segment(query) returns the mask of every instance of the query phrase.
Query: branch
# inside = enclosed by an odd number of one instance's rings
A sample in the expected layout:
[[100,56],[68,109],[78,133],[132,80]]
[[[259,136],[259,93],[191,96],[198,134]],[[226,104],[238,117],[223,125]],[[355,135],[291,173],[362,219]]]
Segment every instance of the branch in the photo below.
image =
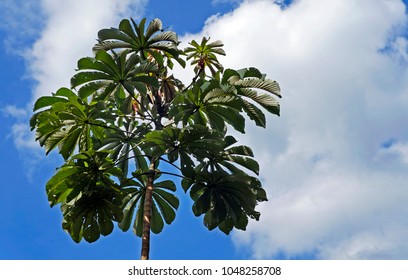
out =
[[123,83],[121,83],[123,87],[125,90],[126,91],[127,91],[129,95],[131,95],[134,100],[139,104],[144,111],[143,113],[147,113],[151,120],[154,120],[153,116],[151,115],[149,110],[136,98],[135,94],[131,92],[131,91],[127,89]]
[[138,176],[131,176],[133,177],[129,178],[122,182],[121,183],[119,186],[121,189],[122,187],[122,186],[133,179],[137,177]]
[[157,170],[157,173],[169,175],[178,177],[184,179],[191,180],[191,178],[186,177],[182,175],[177,174],[169,172],[168,172]]
[[141,117],[138,117],[133,115],[129,115],[123,114],[125,115],[114,114],[114,116],[119,117],[123,117],[137,119],[145,121],[146,120],[150,121],[150,123],[154,121],[154,120],[145,116]]
[[173,163],[161,157],[159,157],[159,159],[171,165],[177,169],[181,171],[181,168],[176,165]]
[[119,129],[120,128],[114,127],[113,127],[105,125],[94,123],[92,122],[88,122],[87,124],[101,127],[107,129],[112,129],[118,132],[127,132],[127,131]]
[[145,157],[149,159],[150,159],[150,156],[146,155],[142,154],[144,155],[136,155],[123,159],[122,159],[124,156],[116,160],[116,162],[112,165],[114,166],[119,164],[127,160],[139,157]]
[[202,67],[193,78],[192,81],[182,92],[186,91],[195,83],[197,79],[201,74],[204,69],[204,67]]
[[137,133],[134,133],[127,130],[123,130],[116,127],[110,126],[108,126],[91,122],[88,122],[89,125],[93,125],[101,127],[107,129],[111,129],[116,131],[119,132],[127,133],[133,135],[131,136],[136,136],[142,132],[148,129],[148,126],[154,121],[150,121],[146,126],[144,129]]

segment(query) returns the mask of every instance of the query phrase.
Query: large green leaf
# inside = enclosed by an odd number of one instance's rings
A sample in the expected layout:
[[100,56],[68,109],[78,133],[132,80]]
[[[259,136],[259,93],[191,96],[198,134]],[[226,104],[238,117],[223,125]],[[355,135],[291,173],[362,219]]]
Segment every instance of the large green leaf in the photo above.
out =
[[[128,182],[124,188],[124,197],[122,201],[122,207],[124,216],[122,221],[118,226],[124,231],[128,231],[133,219],[133,229],[136,235],[140,237],[142,236],[143,226],[143,211],[145,202],[146,180],[142,178],[147,176],[135,174],[137,178]],[[156,234],[161,232],[164,226],[164,223],[171,224],[174,220],[176,216],[176,211],[179,205],[179,201],[177,197],[170,192],[176,191],[173,181],[163,181],[154,183],[152,197],[153,203],[151,221],[151,231]]]
[[[47,103],[39,102],[43,105],[36,104],[35,108],[39,108],[45,104],[52,105],[51,107],[37,114],[35,120],[32,124],[32,129],[36,128],[36,140],[38,140],[41,146],[44,146],[47,154],[57,146],[60,145],[60,152],[66,160],[72,153],[80,135],[80,131],[84,124],[82,120],[86,119],[85,111],[87,105],[76,100],[67,99],[58,94],[63,90],[61,89],[53,96],[57,99],[48,99]],[[81,129],[78,132],[77,129]]]
[[216,41],[208,44],[210,38],[203,37],[200,44],[193,40],[189,43],[190,47],[185,48],[184,51],[187,55],[187,60],[192,59],[191,65],[195,66],[194,70],[197,75],[201,75],[203,77],[205,73],[205,69],[208,68],[214,77],[217,71],[223,71],[223,66],[219,62],[216,55],[225,55],[225,52],[222,48],[224,44],[220,41]]
[[98,34],[98,42],[94,47],[94,51],[103,50],[126,49],[139,54],[144,60],[150,54],[160,66],[163,66],[164,57],[169,60],[173,58],[177,59],[181,51],[177,48],[178,43],[177,33],[170,31],[163,31],[160,19],[155,19],[151,21],[146,29],[145,28],[146,19],[142,19],[138,25],[134,20],[123,19],[119,25],[119,29],[115,28],[101,30]]
[[191,171],[194,165],[193,161],[191,160],[191,156],[202,159],[208,157],[210,151],[220,151],[223,145],[221,133],[216,131],[210,131],[204,127],[197,125],[197,126],[181,128],[172,127],[168,127],[160,131],[153,131],[148,133],[145,138],[144,148],[147,152],[154,147],[154,156],[158,157],[167,154],[170,162],[175,162],[180,156],[181,162],[181,169],[184,175],[188,175]]
[[71,79],[71,85],[73,88],[87,83],[89,82],[98,81],[110,81],[116,78],[106,73],[94,71],[87,71],[85,72],[80,72],[74,75]]
[[[256,124],[256,125],[261,127],[266,128],[266,118],[264,113],[257,107],[251,103],[246,100],[243,99],[243,109],[252,121],[253,120]],[[280,107],[276,107],[274,108],[278,108]]]
[[60,102],[64,102],[68,101],[66,99],[62,97],[58,97],[54,95],[55,96],[45,96],[41,97],[35,102],[34,106],[33,111],[36,111],[45,107],[51,106],[56,103]]
[[[151,90],[155,90],[159,88],[158,76],[160,73],[160,69],[156,63],[146,60],[141,59],[137,53],[132,53],[128,50],[124,50],[117,54],[113,52],[110,54],[104,50],[100,50],[96,54],[94,58],[83,58],[78,61],[78,72],[71,78],[71,86],[78,89],[78,95],[84,100],[91,96],[93,100],[97,100],[105,102],[109,106],[115,106],[118,111],[123,114],[127,115],[136,112],[139,116],[153,118],[152,114],[149,110],[158,102],[156,97],[152,95]],[[138,110],[133,104],[138,104]]]
[[174,117],[175,122],[177,123],[181,121],[183,125],[192,124],[204,125],[213,130],[222,131],[226,128],[226,124],[230,125],[236,130],[242,133],[245,133],[245,121],[243,117],[240,113],[241,108],[241,102],[234,96],[221,90],[218,83],[205,83],[201,85],[197,84],[190,90],[181,95],[179,95],[174,99],[172,108],[170,110],[170,116]]
[[62,88],[53,96],[57,99],[48,99],[46,104],[44,100],[36,107],[50,105],[48,109],[42,111],[34,115],[31,124],[32,129],[36,129],[36,140],[44,147],[47,154],[58,146],[59,152],[66,161],[75,152],[78,147],[80,151],[92,149],[93,137],[103,137],[104,133],[104,128],[113,121],[113,116],[103,104],[94,102],[90,106],[86,101],[82,100],[69,89]]
[[99,50],[93,59],[89,57],[80,59],[78,62],[78,70],[80,71],[71,78],[71,85],[73,88],[80,87],[79,90],[82,98],[89,96],[93,89],[95,94],[109,87],[111,91],[102,95],[105,98],[113,94],[116,89],[127,81],[131,81],[136,75],[147,75],[158,71],[152,63],[146,62],[142,63],[140,57],[136,54],[129,55],[129,51],[124,51],[119,54],[114,53],[110,54],[103,50]]
[[235,96],[242,102],[242,109],[257,126],[266,127],[266,119],[264,114],[261,109],[256,106],[255,103],[259,105],[270,113],[280,116],[280,106],[278,101],[273,97],[275,96],[280,98],[281,96],[279,84],[275,81],[265,79],[265,75],[255,68],[245,68],[239,70],[227,69],[225,70],[221,79],[222,88],[231,90],[229,92],[234,92]]
[[216,171],[212,172],[201,172],[196,176],[195,181],[190,190],[190,195],[194,202],[193,207],[193,211],[196,216],[204,215],[204,225],[210,230],[218,227],[224,232],[228,234],[234,227],[240,229],[245,229],[248,219],[243,220],[242,215],[250,218],[259,220],[260,213],[254,210],[258,201],[263,201],[264,199],[261,186],[256,185],[256,190],[253,185],[255,183],[254,178],[243,174],[231,174],[221,171]]
[[119,186],[110,178],[113,176],[120,177],[122,173],[120,169],[113,166],[113,161],[107,157],[109,153],[105,151],[91,151],[87,152],[83,152],[74,156],[58,170],[54,176],[47,182],[46,190],[51,207],[56,204],[64,202],[64,200],[70,201],[77,198],[78,195],[88,192],[92,193],[101,187],[114,190],[119,191]]
[[237,93],[248,98],[256,102],[264,108],[269,112],[276,115],[279,115],[280,109],[280,107],[278,101],[274,98],[271,95],[257,92],[257,91],[246,88],[240,88]]
[[109,157],[115,161],[117,167],[119,167],[123,172],[122,180],[124,180],[127,176],[131,159],[134,159],[136,169],[143,170],[147,170],[147,165],[146,160],[140,150],[139,146],[145,134],[149,131],[149,127],[142,123],[140,125],[136,120],[128,119],[123,125],[122,129],[112,127],[111,129],[107,129],[105,138],[101,140],[95,148],[100,149],[109,150],[110,152]]
[[63,229],[68,232],[74,241],[79,243],[83,237],[88,242],[94,242],[99,239],[100,235],[108,235],[114,230],[113,222],[119,222],[122,218],[122,212],[119,206],[120,201],[116,196],[116,194],[106,190],[102,190],[97,193],[91,193],[88,195],[82,195],[78,200],[63,204],[62,209],[64,218],[63,223]]
[[253,153],[250,147],[246,146],[236,146],[230,147],[226,146],[224,151],[216,155],[210,160],[211,164],[219,164],[224,166],[228,169],[234,173],[241,173],[230,164],[238,165],[242,166],[258,175],[259,175],[259,165],[255,159],[253,159]]
[[113,229],[113,221],[118,222],[122,220],[122,211],[119,206],[121,197],[120,188],[112,177],[121,177],[121,170],[117,168],[113,167],[113,162],[107,156],[109,152],[87,152],[76,155],[59,169],[55,175],[49,180],[46,186],[47,195],[51,206],[61,203],[61,208],[64,218],[63,223],[63,227],[71,236],[75,242],[80,242],[82,238],[89,242],[94,242],[99,238],[100,234],[107,235],[111,233]]

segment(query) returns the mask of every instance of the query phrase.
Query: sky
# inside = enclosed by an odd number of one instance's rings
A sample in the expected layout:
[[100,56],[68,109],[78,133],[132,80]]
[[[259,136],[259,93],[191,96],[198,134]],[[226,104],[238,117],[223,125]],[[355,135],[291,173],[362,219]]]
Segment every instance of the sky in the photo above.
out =
[[[219,60],[227,68],[257,67],[271,79],[278,81],[282,90],[281,117],[271,116],[267,118],[267,130],[247,125],[246,134],[235,134],[241,143],[251,146],[261,167],[260,178],[267,191],[269,201],[259,204],[258,209],[262,214],[259,222],[251,222],[246,231],[235,231],[227,236],[218,231],[209,231],[202,225],[202,217],[194,217],[188,197],[178,192],[183,197],[174,223],[152,238],[151,259],[408,259],[408,38],[406,0],[300,0],[288,1],[256,0],[170,1],[136,0],[31,0],[1,0],[0,5],[1,86],[0,101],[0,165],[2,177],[0,204],[0,259],[138,259],[140,252],[140,240],[131,231],[124,233],[116,228],[112,234],[91,244],[84,242],[76,245],[61,228],[61,215],[58,207],[50,209],[45,194],[45,184],[63,162],[55,152],[47,156],[35,141],[28,125],[33,103],[38,98],[69,84],[78,59],[90,55],[98,30],[116,26],[122,18],[146,19],[160,18],[165,26],[176,32],[183,43],[206,36],[223,41],[227,55]],[[174,74],[184,80],[191,77],[179,68]]]

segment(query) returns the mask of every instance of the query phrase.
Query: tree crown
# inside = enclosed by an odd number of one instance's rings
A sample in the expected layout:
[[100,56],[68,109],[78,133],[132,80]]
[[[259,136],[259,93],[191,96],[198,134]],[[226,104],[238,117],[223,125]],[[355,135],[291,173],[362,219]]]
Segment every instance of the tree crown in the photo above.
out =
[[[144,236],[146,222],[153,233],[161,232],[165,224],[170,224],[174,221],[179,202],[174,181],[160,178],[163,174],[181,177],[181,186],[193,201],[193,213],[197,216],[204,215],[204,225],[211,230],[218,228],[227,235],[234,227],[245,231],[249,218],[258,220],[260,215],[255,209],[257,203],[267,200],[266,193],[257,177],[259,173],[259,166],[250,147],[238,144],[237,139],[227,133],[230,128],[245,134],[245,121],[250,120],[260,127],[266,128],[265,111],[279,116],[280,108],[275,97],[281,97],[278,83],[268,79],[257,68],[225,69],[218,60],[218,55],[225,55],[222,42],[203,38],[201,42],[191,41],[189,47],[181,50],[176,32],[164,31],[160,19],[155,19],[146,26],[146,18],[137,23],[133,19],[120,21],[119,28],[101,29],[98,34],[98,42],[93,48],[94,56],[82,58],[78,61],[77,73],[71,78],[71,88],[61,88],[50,96],[39,97],[34,106],[34,113],[30,121],[32,130],[36,130],[36,139],[45,150],[47,154],[57,148],[65,162],[45,186],[50,206],[60,205],[63,217],[63,229],[67,231],[76,243],[83,238],[89,242],[94,242],[101,236],[112,233],[114,221],[125,232],[132,226],[136,236]],[[172,74],[174,62],[184,67],[188,60],[194,68],[194,77],[189,85],[185,85]]]

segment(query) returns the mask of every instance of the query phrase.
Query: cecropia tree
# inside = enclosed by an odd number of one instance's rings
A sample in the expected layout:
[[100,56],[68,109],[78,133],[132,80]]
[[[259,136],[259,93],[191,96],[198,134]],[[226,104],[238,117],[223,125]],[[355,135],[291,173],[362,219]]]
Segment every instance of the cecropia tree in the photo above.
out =
[[[102,235],[106,236],[112,232],[116,223],[121,230],[126,231],[132,227],[135,234],[142,238],[141,259],[149,259],[150,233],[160,233],[165,225],[174,222],[180,199],[175,195],[177,181],[193,201],[192,212],[197,216],[203,215],[204,225],[210,230],[217,228],[228,235],[233,228],[245,230],[249,219],[259,220],[260,214],[255,208],[258,202],[267,201],[266,192],[257,178],[259,166],[250,147],[238,144],[237,139],[227,133],[232,129],[245,134],[245,122],[251,120],[259,127],[266,128],[266,113],[279,115],[279,104],[274,97],[281,97],[278,83],[268,79],[257,68],[233,69],[224,69],[217,57],[225,54],[222,42],[202,38],[201,42],[191,41],[188,48],[181,50],[176,32],[163,30],[162,22],[156,18],[146,26],[146,18],[137,23],[132,19],[123,19],[117,28],[99,30],[97,43],[93,48],[94,56],[82,58],[78,61],[77,73],[71,78],[71,88],[61,88],[51,95],[40,97],[34,105],[34,113],[30,121],[32,130],[36,130],[36,139],[47,154],[56,148],[65,162],[45,185],[50,206],[60,205],[63,218],[62,227],[76,243],[81,241],[94,242]],[[184,68],[190,60],[194,78],[186,85],[172,74],[175,62]],[[173,176],[179,180],[161,179]]]

